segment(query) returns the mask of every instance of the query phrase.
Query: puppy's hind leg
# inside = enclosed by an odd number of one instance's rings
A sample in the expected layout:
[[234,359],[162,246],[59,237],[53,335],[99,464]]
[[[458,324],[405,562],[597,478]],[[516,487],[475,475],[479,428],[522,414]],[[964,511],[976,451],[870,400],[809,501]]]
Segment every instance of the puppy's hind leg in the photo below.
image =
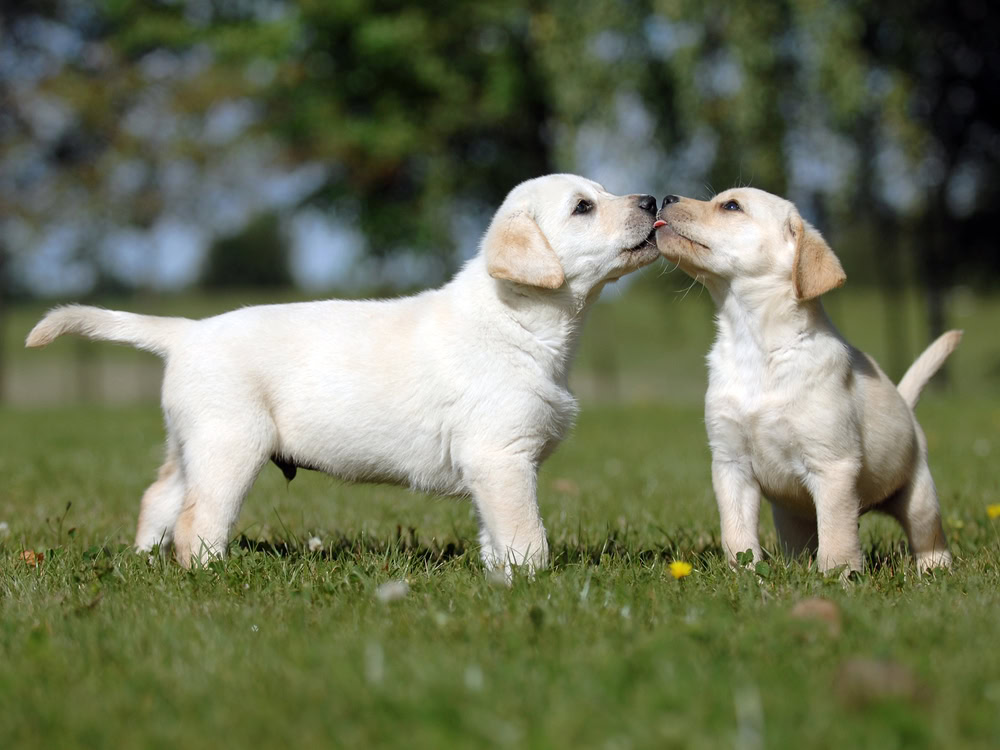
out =
[[498,559],[496,547],[490,534],[490,532],[484,520],[480,517],[480,528],[478,538],[481,559],[488,570],[493,570],[502,567],[503,559]]
[[806,554],[811,556],[815,555],[817,548],[817,524],[816,519],[793,514],[786,509],[772,503],[772,514],[778,537],[779,546],[783,555],[790,560],[797,560]]
[[196,561],[204,562],[209,559],[225,555],[231,533],[245,498],[258,474],[270,455],[270,444],[257,426],[203,423],[196,435],[187,437],[184,446],[184,491],[183,505],[175,528],[174,541],[176,558],[184,568]]
[[137,552],[147,552],[157,545],[164,549],[172,540],[174,528],[182,507],[184,492],[183,473],[180,466],[180,455],[172,443],[168,441],[167,458],[160,468],[157,480],[146,490],[142,498],[135,542],[134,546]]
[[947,568],[951,566],[952,559],[942,526],[937,492],[928,466],[925,459],[916,469],[910,481],[883,509],[895,517],[904,529],[919,572],[923,572],[936,567]]

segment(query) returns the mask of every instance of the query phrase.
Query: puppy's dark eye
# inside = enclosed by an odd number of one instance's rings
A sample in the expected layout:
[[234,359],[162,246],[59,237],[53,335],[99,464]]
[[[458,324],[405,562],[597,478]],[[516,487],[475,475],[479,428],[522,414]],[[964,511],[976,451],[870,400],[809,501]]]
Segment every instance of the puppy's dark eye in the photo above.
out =
[[576,205],[573,211],[573,215],[580,214],[585,214],[592,210],[593,204],[586,200],[581,199]]
[[742,211],[740,204],[734,200],[730,200],[722,205],[722,209],[728,211]]

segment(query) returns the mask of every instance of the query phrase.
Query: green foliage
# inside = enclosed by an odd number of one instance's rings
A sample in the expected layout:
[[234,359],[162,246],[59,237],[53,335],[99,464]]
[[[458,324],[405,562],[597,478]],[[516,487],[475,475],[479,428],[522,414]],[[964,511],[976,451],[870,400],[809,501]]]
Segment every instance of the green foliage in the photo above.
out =
[[[850,226],[853,240],[841,252],[861,258],[887,251],[877,239],[890,219],[920,259],[912,269],[933,287],[961,263],[997,270],[986,220],[1000,172],[992,144],[999,127],[989,103],[997,72],[988,52],[997,13],[981,4],[835,2],[790,0],[775,3],[655,0],[634,3],[426,2],[148,3],[141,0],[108,0],[96,5],[72,3],[15,8],[10,47],[27,58],[40,46],[28,30],[35,13],[65,24],[81,43],[37,82],[32,94],[68,111],[68,124],[53,144],[32,123],[34,99],[3,94],[13,80],[0,79],[0,96],[12,106],[0,159],[16,172],[36,160],[46,168],[28,170],[10,185],[41,180],[51,205],[22,190],[9,191],[10,215],[36,226],[71,218],[89,226],[80,246],[93,247],[109,223],[148,226],[164,215],[195,214],[206,229],[213,221],[164,187],[177,164],[212,174],[252,150],[274,167],[322,163],[327,177],[300,201],[333,208],[365,238],[367,252],[380,256],[424,251],[453,266],[456,216],[482,222],[510,187],[523,179],[550,171],[592,169],[624,157],[618,190],[697,193],[745,182],[791,196],[825,229]],[[202,134],[219,104],[252,103],[253,121],[222,143]],[[139,161],[148,171],[142,185],[124,198],[112,186]],[[614,145],[604,154],[593,154],[595,132]],[[163,131],[134,124],[159,113]]]
[[257,217],[237,233],[217,239],[209,249],[202,281],[205,286],[211,288],[284,288],[291,284],[288,262],[289,248],[278,218],[274,213]]

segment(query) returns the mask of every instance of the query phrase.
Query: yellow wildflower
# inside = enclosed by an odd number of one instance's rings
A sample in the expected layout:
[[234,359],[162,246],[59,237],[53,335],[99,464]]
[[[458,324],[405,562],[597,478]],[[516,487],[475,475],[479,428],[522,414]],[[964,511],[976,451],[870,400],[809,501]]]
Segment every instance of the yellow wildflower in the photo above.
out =
[[676,579],[680,579],[687,576],[691,573],[693,568],[690,563],[682,561],[674,561],[669,564],[669,569],[672,576]]
[[986,506],[987,514],[990,519],[995,519],[1000,518],[1000,504],[993,504]]

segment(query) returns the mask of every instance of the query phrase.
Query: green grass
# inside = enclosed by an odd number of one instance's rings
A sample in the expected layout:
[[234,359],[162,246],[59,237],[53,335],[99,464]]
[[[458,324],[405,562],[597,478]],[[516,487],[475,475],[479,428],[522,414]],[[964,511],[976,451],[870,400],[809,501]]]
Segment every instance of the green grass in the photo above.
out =
[[[243,540],[229,559],[193,573],[128,551],[139,495],[156,470],[161,429],[155,408],[3,411],[0,516],[11,528],[0,546],[0,747],[200,747],[225,736],[227,744],[322,746],[719,747],[741,742],[750,747],[993,747],[1000,732],[1000,651],[996,643],[1000,587],[999,522],[988,520],[984,507],[998,496],[996,461],[976,454],[998,434],[1000,405],[931,397],[922,407],[956,564],[953,574],[917,578],[896,527],[884,520],[866,517],[862,528],[871,569],[846,588],[800,565],[771,560],[768,578],[729,570],[721,557],[699,409],[656,406],[587,408],[574,435],[543,469],[541,500],[555,556],[553,569],[507,588],[490,583],[477,562],[470,505],[390,488],[347,486],[305,471],[287,488],[277,468],[267,468],[240,518]],[[917,689],[908,697],[872,697],[836,676],[844,663],[858,657],[886,660],[911,670]],[[819,594],[838,603],[844,620],[840,636],[788,615],[796,601]],[[375,595],[378,584],[403,577],[412,587],[404,599],[382,604]],[[694,563],[691,576],[676,582],[666,567],[675,558]],[[46,554],[35,569],[19,559],[23,548]],[[306,538],[320,536],[326,549],[309,553]],[[769,520],[764,522],[764,541],[775,544]]]
[[[555,560],[551,570],[507,588],[489,582],[478,562],[470,504],[383,487],[349,486],[307,471],[287,486],[277,468],[268,466],[246,504],[230,558],[189,573],[167,560],[135,556],[129,549],[141,492],[156,474],[163,430],[155,406],[30,408],[10,406],[0,410],[0,520],[10,526],[0,543],[0,748],[265,746],[762,747],[995,747],[1000,731],[1000,520],[989,520],[985,507],[1000,502],[999,300],[968,296],[952,307],[954,322],[967,330],[948,389],[929,393],[919,407],[956,564],[952,573],[918,578],[896,525],[875,515],[861,522],[869,569],[846,587],[800,564],[771,559],[765,577],[729,570],[720,554],[700,403],[712,317],[706,297],[661,291],[651,277],[614,304],[600,305],[589,324],[574,381],[590,396],[575,432],[543,469],[539,494]],[[852,340],[883,360],[891,351],[879,295],[863,290],[831,296],[830,312]],[[40,358],[64,368],[75,348],[63,341],[42,353],[12,347],[41,309],[15,309],[7,337],[12,368]],[[816,595],[831,599],[841,611],[841,633],[789,615],[796,602]],[[858,658],[895,665],[904,671],[893,685],[866,684],[850,665]],[[924,339],[917,299],[908,294],[903,307],[909,333],[901,349],[911,359]],[[380,583],[406,578],[409,595],[385,604],[375,594]],[[693,574],[677,582],[667,568],[675,558],[693,563]],[[142,355],[105,346],[100,356],[113,363]],[[185,301],[153,301],[145,309],[184,311]],[[776,544],[767,512],[761,527],[766,548]],[[45,556],[36,568],[20,559],[27,548]],[[187,301],[194,310],[213,312],[205,298]],[[311,535],[323,540],[323,550],[308,551]]]

